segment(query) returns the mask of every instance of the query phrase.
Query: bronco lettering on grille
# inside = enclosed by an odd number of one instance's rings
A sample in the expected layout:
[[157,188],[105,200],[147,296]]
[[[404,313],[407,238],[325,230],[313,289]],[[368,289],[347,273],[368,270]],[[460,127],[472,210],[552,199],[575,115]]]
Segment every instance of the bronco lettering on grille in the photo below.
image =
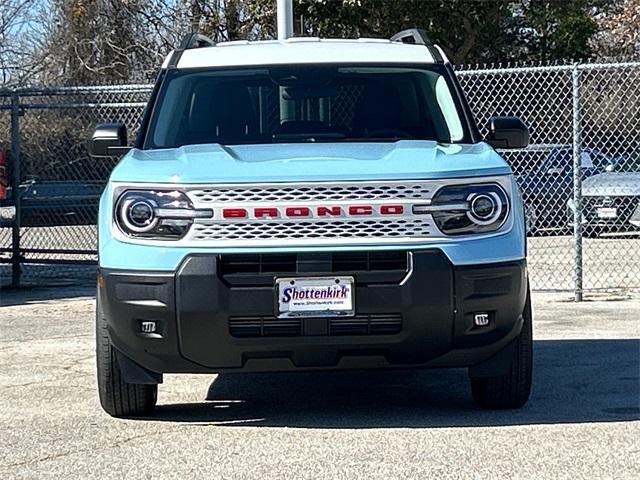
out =
[[359,204],[357,205],[324,205],[311,207],[305,206],[288,206],[282,207],[270,206],[266,207],[244,208],[226,207],[222,209],[222,219],[250,218],[257,219],[288,218],[334,217],[365,216],[377,215],[384,216],[396,216],[403,215],[405,211],[404,205],[398,204],[392,204],[370,205]]

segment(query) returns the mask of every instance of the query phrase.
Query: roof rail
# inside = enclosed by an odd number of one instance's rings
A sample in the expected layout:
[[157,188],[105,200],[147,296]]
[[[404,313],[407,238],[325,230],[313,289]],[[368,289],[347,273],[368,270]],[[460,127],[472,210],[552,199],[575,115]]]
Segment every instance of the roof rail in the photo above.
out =
[[444,60],[439,50],[428,36],[425,30],[417,28],[410,28],[397,33],[390,38],[390,41],[404,43],[408,44],[423,45],[426,47],[432,56],[435,62],[440,63],[444,63]]
[[204,35],[194,32],[184,37],[178,48],[174,50],[174,51],[168,65],[168,68],[176,68],[179,61],[184,51],[190,49],[216,46],[216,42],[208,37]]

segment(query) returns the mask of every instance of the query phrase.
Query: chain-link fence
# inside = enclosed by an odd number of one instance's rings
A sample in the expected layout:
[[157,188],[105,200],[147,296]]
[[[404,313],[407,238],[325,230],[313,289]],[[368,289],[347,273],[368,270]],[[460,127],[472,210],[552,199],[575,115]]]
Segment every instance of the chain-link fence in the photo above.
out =
[[[532,145],[525,150],[504,152],[519,181],[526,208],[528,226],[530,275],[533,289],[574,291],[579,299],[583,290],[615,289],[640,290],[640,63],[617,63],[515,68],[465,69],[457,73],[482,130],[493,115],[518,115],[530,126]],[[0,92],[0,150],[8,152],[9,187],[0,206],[20,208],[20,225],[0,222],[0,270],[2,283],[47,283],[90,278],[94,273],[96,241],[95,220],[99,195],[116,160],[91,160],[86,151],[86,141],[96,123],[117,120],[125,123],[133,136],[152,86],[146,85],[8,91]]]
[[15,223],[9,228],[0,228],[0,265],[3,283],[24,284],[53,284],[86,281],[95,277],[97,235],[96,222],[99,196],[117,159],[95,159],[89,157],[86,147],[87,141],[97,123],[117,120],[125,122],[134,136],[152,86],[146,85],[127,85],[121,86],[45,89],[27,89],[0,93],[0,115],[9,118],[8,125],[13,121],[13,126],[0,133],[0,148],[9,153],[8,160],[9,187],[0,205],[4,205],[8,217],[7,206],[20,208],[20,224]]
[[530,128],[532,145],[527,150],[504,152],[518,179],[525,204],[529,234],[529,262],[533,287],[539,289],[575,290],[579,299],[583,290],[612,289],[639,289],[640,283],[640,186],[640,63],[617,63],[460,71],[459,77],[481,128],[486,127],[489,116],[510,114],[521,117]]

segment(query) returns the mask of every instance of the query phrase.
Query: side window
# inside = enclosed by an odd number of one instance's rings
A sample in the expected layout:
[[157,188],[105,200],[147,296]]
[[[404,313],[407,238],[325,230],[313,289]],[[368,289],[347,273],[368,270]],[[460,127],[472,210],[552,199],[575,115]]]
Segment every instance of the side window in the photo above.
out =
[[171,144],[175,143],[176,139],[179,135],[179,129],[184,127],[180,124],[177,129],[175,124],[169,120],[175,118],[180,118],[187,107],[191,97],[190,95],[183,95],[183,90],[190,88],[187,84],[187,77],[174,79],[172,88],[168,89],[163,101],[160,106],[160,110],[158,116],[159,120],[153,133],[153,143],[157,145]]
[[451,141],[458,141],[462,140],[464,133],[456,107],[449,88],[444,78],[440,77],[436,82],[435,88],[436,98],[449,130]]
[[581,165],[583,169],[586,168],[594,168],[594,164],[593,159],[590,153],[588,152],[583,151],[582,153],[581,151]]

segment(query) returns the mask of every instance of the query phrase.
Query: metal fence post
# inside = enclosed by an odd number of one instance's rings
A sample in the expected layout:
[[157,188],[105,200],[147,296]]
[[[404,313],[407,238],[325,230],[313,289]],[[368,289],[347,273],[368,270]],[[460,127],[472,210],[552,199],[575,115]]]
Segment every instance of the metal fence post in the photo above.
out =
[[581,88],[581,71],[578,64],[575,64],[572,73],[572,96],[573,102],[572,106],[573,118],[573,201],[574,205],[573,226],[574,248],[574,289],[575,301],[582,301],[583,297],[583,265],[582,232],[582,181],[581,138],[581,103],[580,98]]
[[20,115],[20,99],[19,94],[12,94],[11,99],[11,162],[12,177],[11,181],[12,193],[12,198],[15,208],[15,218],[12,227],[12,287],[19,287],[21,276],[21,257],[20,240],[21,218],[21,195],[20,186],[21,170],[20,147],[19,117]]

